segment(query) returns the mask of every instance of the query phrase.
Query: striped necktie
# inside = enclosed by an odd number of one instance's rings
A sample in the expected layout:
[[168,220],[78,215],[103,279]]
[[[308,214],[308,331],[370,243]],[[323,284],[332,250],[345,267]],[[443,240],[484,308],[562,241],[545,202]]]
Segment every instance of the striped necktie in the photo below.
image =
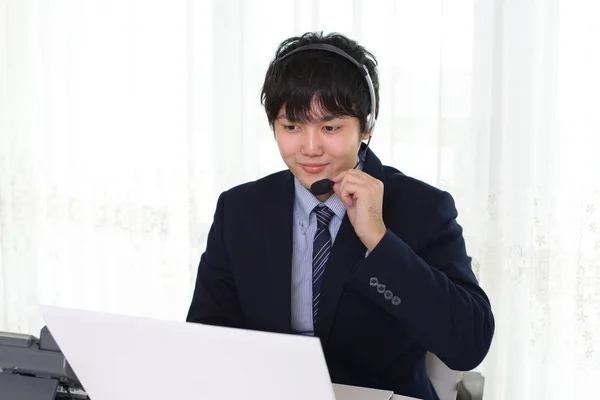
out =
[[316,324],[316,320],[320,296],[320,292],[323,275],[325,270],[332,246],[332,239],[328,228],[334,213],[332,210],[325,206],[316,206],[315,210],[317,222],[317,228],[313,243],[313,257],[312,261],[313,267],[313,273],[312,277],[313,287],[313,323]]

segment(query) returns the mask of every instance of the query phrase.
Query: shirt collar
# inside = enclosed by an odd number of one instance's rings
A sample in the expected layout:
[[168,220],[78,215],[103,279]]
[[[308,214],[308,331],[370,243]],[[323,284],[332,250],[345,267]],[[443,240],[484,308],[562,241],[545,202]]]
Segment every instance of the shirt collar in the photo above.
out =
[[303,232],[307,229],[310,218],[310,214],[317,205],[324,205],[333,211],[335,215],[341,219],[343,219],[346,213],[346,209],[342,201],[337,196],[335,193],[328,198],[324,203],[319,200],[295,178],[294,179],[295,191],[294,202],[297,218]]

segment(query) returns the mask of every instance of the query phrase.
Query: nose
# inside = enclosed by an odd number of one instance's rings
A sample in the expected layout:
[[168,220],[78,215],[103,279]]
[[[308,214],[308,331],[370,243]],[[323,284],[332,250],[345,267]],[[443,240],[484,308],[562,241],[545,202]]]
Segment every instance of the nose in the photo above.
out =
[[318,128],[316,127],[309,126],[304,128],[301,150],[303,155],[311,157],[319,156],[323,154],[323,150],[322,137]]

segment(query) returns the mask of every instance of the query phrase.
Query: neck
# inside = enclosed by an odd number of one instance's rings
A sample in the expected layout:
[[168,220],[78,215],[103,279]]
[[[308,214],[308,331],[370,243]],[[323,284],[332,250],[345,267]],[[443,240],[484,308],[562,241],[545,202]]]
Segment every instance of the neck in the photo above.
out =
[[332,196],[334,192],[333,191],[328,193],[327,194],[315,196],[319,201],[324,202],[330,197]]

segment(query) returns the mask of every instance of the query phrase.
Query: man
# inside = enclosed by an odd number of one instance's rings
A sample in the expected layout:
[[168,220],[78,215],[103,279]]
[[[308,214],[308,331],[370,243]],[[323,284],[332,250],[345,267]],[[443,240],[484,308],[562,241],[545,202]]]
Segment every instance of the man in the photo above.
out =
[[321,339],[332,382],[390,390],[422,399],[438,399],[426,374],[425,359],[427,350],[435,354],[453,370],[471,370],[487,355],[495,327],[489,301],[473,275],[452,196],[381,163],[362,141],[370,139],[378,105],[378,83],[375,58],[357,43],[339,34],[310,33],[283,41],[268,69],[261,96],[282,157],[289,169],[226,191],[219,198],[205,253],[201,257],[194,294],[187,321],[265,331],[314,335]]

